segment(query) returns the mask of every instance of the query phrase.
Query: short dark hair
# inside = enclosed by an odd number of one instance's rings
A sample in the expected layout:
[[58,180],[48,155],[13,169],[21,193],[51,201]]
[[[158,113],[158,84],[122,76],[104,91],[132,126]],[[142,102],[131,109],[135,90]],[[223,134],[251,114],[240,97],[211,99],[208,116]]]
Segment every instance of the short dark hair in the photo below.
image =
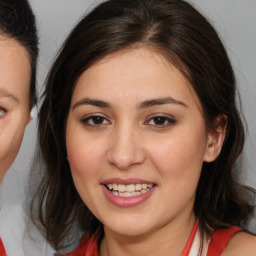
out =
[[45,176],[34,199],[34,203],[39,203],[39,217],[46,239],[57,249],[76,220],[83,233],[93,234],[102,229],[102,225],[92,214],[80,198],[73,183],[70,169],[66,156],[65,133],[67,116],[69,111],[72,94],[78,78],[87,69],[108,54],[132,47],[149,47],[161,53],[185,75],[195,91],[201,103],[207,128],[212,128],[214,119],[221,115],[227,117],[227,123],[226,136],[222,150],[218,158],[213,163],[204,163],[195,199],[194,212],[199,221],[200,228],[209,235],[212,229],[222,228],[237,224],[249,215],[253,208],[240,194],[240,187],[234,174],[234,165],[243,148],[245,135],[243,124],[236,104],[236,82],[230,61],[222,43],[213,26],[193,7],[184,0],[108,0],[99,5],[81,20],[69,35],[55,61],[49,74],[39,115],[39,157],[45,164]]
[[36,71],[38,52],[38,39],[36,26],[35,17],[31,8],[27,0],[0,0],[0,33],[14,39],[22,45],[26,50],[28,54],[30,62],[31,69],[30,90],[30,105],[31,109],[37,102],[36,83]]

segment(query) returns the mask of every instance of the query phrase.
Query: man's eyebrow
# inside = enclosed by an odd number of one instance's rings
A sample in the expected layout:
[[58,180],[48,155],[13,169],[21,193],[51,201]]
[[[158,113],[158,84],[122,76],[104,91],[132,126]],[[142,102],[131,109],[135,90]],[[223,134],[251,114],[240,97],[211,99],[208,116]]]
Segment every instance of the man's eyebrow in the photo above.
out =
[[146,108],[151,107],[157,105],[171,104],[180,105],[186,107],[188,106],[183,102],[175,99],[171,97],[166,97],[164,98],[159,98],[147,100],[142,102],[138,105],[138,109]]
[[0,89],[0,97],[5,97],[10,98],[15,101],[18,102],[19,102],[18,98],[14,96],[14,95],[7,92],[6,90]]
[[86,98],[84,98],[80,100],[75,103],[72,108],[73,109],[79,106],[84,105],[91,105],[103,108],[111,108],[111,107],[110,103],[109,103],[105,101],[94,99]]

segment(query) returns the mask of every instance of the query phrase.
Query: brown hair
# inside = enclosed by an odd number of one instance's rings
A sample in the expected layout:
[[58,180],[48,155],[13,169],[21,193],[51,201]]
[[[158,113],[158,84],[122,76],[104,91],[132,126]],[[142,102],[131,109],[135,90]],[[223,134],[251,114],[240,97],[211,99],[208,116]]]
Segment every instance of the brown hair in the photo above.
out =
[[188,79],[201,102],[207,127],[210,128],[214,119],[220,115],[225,115],[227,119],[227,128],[225,141],[219,157],[213,163],[204,163],[195,199],[194,210],[201,228],[206,234],[210,235],[211,229],[222,228],[238,224],[249,215],[253,208],[241,195],[234,172],[234,165],[243,148],[244,142],[244,128],[236,104],[236,83],[230,61],[221,41],[213,27],[198,11],[185,1],[179,0],[110,0],[100,4],[79,22],[67,38],[50,71],[46,85],[43,102],[39,115],[39,141],[40,147],[38,155],[39,164],[45,172],[43,179],[34,198],[34,206],[39,203],[37,212],[40,222],[39,227],[54,248],[59,248],[63,240],[69,233],[72,226],[76,223],[83,234],[93,234],[102,229],[102,225],[92,214],[80,198],[73,183],[69,165],[66,159],[65,131],[71,98],[77,80],[84,71],[108,54],[127,48],[137,46],[150,47],[160,52],[174,64]]

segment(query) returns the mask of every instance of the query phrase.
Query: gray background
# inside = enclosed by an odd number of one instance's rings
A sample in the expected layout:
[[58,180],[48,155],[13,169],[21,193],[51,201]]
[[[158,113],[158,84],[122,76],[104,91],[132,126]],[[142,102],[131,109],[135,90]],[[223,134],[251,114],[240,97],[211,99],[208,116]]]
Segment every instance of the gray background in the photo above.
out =
[[[256,21],[256,0],[194,0],[190,1],[197,6],[211,21],[220,34],[231,58],[236,75],[242,100],[243,111],[248,123],[248,133],[243,161],[244,172],[243,177],[243,181],[248,185],[256,187],[256,124],[255,120],[256,106]],[[35,118],[27,128],[21,150],[15,162],[7,174],[1,187],[0,196],[1,203],[0,222],[0,234],[5,244],[8,256],[21,256],[25,255],[34,256],[52,255],[53,253],[49,247],[39,235],[34,232],[33,235],[36,241],[32,241],[25,232],[26,226],[26,215],[23,209],[23,205],[27,194],[29,168],[35,146],[36,136],[36,109],[32,113]],[[37,21],[40,39],[40,53],[38,79],[38,89],[42,88],[46,74],[57,51],[67,34],[82,15],[95,5],[100,1],[86,0],[30,0],[33,9],[37,17]],[[252,222],[249,227],[253,229],[256,225]]]

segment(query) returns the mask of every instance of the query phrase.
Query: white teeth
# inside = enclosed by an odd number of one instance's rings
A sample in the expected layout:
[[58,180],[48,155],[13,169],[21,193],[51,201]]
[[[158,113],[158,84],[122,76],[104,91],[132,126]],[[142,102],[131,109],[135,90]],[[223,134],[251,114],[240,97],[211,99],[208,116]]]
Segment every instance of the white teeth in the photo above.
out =
[[119,195],[119,192],[115,191],[112,191],[113,194],[117,196]]
[[126,186],[122,184],[118,184],[117,186],[117,190],[120,192],[125,192],[126,190]]
[[140,191],[142,188],[142,184],[136,184],[135,187],[136,191]]
[[142,187],[143,190],[147,189],[147,184],[143,184]]
[[[123,192],[125,193],[122,193],[124,197],[130,197],[131,195],[131,193],[127,192]],[[119,192],[119,194],[120,194],[120,193]]]
[[142,190],[139,192],[135,191],[137,192],[130,192],[132,193],[128,192],[123,192],[113,191],[112,189],[111,193],[116,196],[124,197],[128,197],[137,196],[148,192],[149,190],[150,192],[150,188],[145,189],[147,190]]
[[128,192],[131,192],[135,191],[135,185],[133,184],[129,184],[131,185],[127,185],[126,188]]
[[113,188],[113,184],[108,184],[107,186],[111,191]]
[[145,193],[149,191],[153,186],[153,184],[130,184],[126,185],[122,184],[118,184],[112,183],[114,184],[108,184],[106,185],[109,190],[115,195],[126,197],[135,196],[142,194],[140,193]]

